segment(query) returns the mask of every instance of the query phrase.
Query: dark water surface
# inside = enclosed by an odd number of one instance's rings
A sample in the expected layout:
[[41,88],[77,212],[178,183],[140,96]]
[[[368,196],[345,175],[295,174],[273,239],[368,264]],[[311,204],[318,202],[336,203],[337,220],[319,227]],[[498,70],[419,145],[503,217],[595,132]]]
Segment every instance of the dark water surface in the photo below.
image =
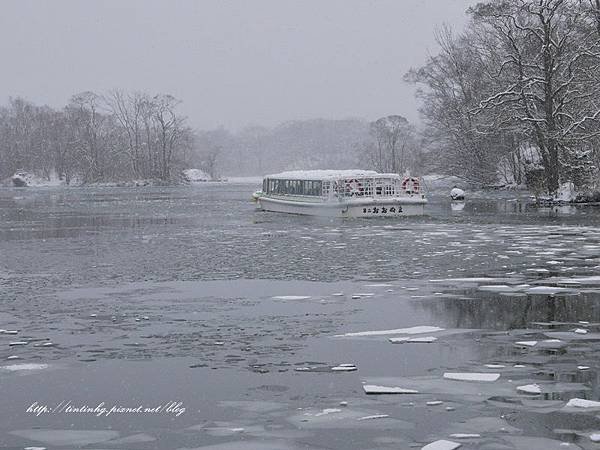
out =
[[[514,192],[472,193],[466,202],[450,204],[445,193],[431,193],[427,216],[397,220],[349,220],[302,217],[255,212],[249,200],[252,184],[206,184],[173,188],[1,189],[0,195],[0,448],[91,448],[319,449],[419,448],[440,438],[462,443],[462,448],[597,448],[590,436],[600,431],[600,404],[582,408],[570,399],[600,400],[600,210],[593,207],[536,208]],[[63,410],[65,402],[72,406],[164,407],[159,413],[123,411],[107,415]],[[365,395],[364,383],[417,390],[413,395]],[[443,377],[446,372],[500,374],[496,381],[455,381]],[[389,337],[436,337],[432,343],[390,343]],[[27,409],[35,402],[55,409],[39,415]],[[357,371],[331,370],[344,362],[355,364]],[[394,330],[394,332],[343,336],[351,332]],[[439,327],[414,334],[416,326]]]

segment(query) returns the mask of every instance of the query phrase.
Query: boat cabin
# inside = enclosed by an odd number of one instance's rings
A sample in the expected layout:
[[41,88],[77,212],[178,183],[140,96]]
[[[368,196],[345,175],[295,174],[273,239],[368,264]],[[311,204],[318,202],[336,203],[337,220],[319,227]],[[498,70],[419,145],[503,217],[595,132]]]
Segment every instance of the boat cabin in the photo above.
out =
[[352,197],[396,197],[409,194],[415,194],[419,192],[418,180],[413,178],[402,180],[398,174],[378,173],[374,171],[366,171],[346,170],[342,171],[324,170],[316,170],[314,171],[293,171],[267,176],[263,181],[262,193],[269,196],[320,197],[324,199]]

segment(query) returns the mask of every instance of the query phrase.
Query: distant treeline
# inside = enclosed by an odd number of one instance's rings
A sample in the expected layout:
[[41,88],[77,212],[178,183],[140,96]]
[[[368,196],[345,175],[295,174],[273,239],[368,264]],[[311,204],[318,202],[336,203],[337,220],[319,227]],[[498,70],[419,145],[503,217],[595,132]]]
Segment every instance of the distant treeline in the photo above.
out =
[[[203,162],[210,161],[209,153],[213,155],[221,172],[232,175],[258,175],[293,169],[344,168],[367,168],[385,172],[403,173],[407,170],[419,174],[425,170],[426,162],[419,141],[419,136],[412,125],[403,117],[395,115],[384,117],[374,122],[358,119],[344,119],[340,120],[320,119],[287,122],[273,128],[253,126],[234,133],[224,129],[220,129],[199,133],[198,140]],[[205,170],[211,166],[205,163]]]
[[468,10],[470,20],[464,32],[456,33],[445,27],[436,35],[441,51],[420,68],[412,70],[406,79],[421,86],[422,114],[426,121],[425,135],[431,153],[438,155],[437,170],[482,183],[493,183],[501,176],[512,177],[515,183],[528,185],[539,191],[556,192],[560,184],[571,181],[577,188],[590,188],[599,183],[600,151],[600,0],[493,0],[479,3]]
[[75,180],[82,183],[149,178],[158,179],[167,182],[176,174],[176,169],[186,166],[193,146],[193,132],[186,124],[186,119],[177,112],[178,100],[169,95],[150,96],[144,93],[128,93],[115,91],[103,96],[90,92],[74,95],[67,106],[59,110],[44,106],[37,106],[21,98],[11,99],[8,105],[0,108],[0,180],[9,177],[19,171],[33,172],[48,179],[54,174],[68,184]]
[[152,179],[167,183],[177,183],[181,178],[182,169],[200,168],[210,177],[261,175],[284,170],[324,168],[372,168],[380,171],[403,173],[407,170],[422,172],[424,168],[423,152],[419,148],[417,134],[411,124],[402,116],[388,116],[371,123],[359,119],[331,120],[319,119],[288,122],[273,128],[249,127],[236,133],[222,128],[206,131],[194,131],[187,124],[187,119],[177,111],[180,101],[169,95],[151,95],[139,92],[125,92],[116,90],[103,95],[87,92],[74,95],[63,109],[39,106],[20,98],[10,99],[7,106],[0,107],[0,182],[22,171],[48,179],[56,176],[68,184],[79,184]]

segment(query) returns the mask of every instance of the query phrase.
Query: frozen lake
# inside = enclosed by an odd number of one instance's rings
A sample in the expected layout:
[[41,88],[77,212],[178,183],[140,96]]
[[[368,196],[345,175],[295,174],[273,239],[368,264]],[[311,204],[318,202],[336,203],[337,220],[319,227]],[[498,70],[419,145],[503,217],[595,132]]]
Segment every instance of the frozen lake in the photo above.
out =
[[[463,444],[461,448],[510,449],[597,448],[591,437],[600,432],[600,385],[600,207],[534,208],[515,192],[474,193],[463,203],[451,204],[445,193],[432,193],[426,218],[350,220],[301,217],[255,212],[249,199],[255,185],[227,183],[168,188],[6,189],[0,192],[0,447],[20,449],[27,447],[65,448],[348,449],[420,448],[439,439]],[[98,413],[65,410],[65,402],[73,408],[121,405],[126,408],[163,406],[162,411]],[[40,413],[28,409],[34,402],[55,410]]]

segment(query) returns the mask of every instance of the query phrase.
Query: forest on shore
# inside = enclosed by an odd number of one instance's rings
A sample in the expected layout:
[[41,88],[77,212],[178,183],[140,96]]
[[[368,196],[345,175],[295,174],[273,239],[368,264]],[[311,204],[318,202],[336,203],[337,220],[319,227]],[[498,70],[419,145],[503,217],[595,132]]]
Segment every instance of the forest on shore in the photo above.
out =
[[103,94],[85,92],[74,95],[62,110],[36,105],[22,98],[13,98],[0,109],[0,181],[22,170],[47,178],[55,176],[67,183],[83,184],[120,180],[156,179],[168,184],[179,181],[183,168],[199,168],[212,177],[257,175],[291,169],[364,167],[387,172],[418,174],[435,173],[456,176],[475,185],[500,185],[525,186],[537,193],[555,194],[566,182],[579,191],[599,190],[600,177],[600,0],[494,0],[476,4],[467,10],[469,21],[463,31],[441,26],[436,36],[440,51],[405,75],[405,82],[416,84],[423,122],[415,125],[399,115],[386,115],[372,122],[358,118],[297,120],[270,127],[252,126],[236,132],[224,129],[194,130],[179,110],[180,101],[171,95],[116,90]]

